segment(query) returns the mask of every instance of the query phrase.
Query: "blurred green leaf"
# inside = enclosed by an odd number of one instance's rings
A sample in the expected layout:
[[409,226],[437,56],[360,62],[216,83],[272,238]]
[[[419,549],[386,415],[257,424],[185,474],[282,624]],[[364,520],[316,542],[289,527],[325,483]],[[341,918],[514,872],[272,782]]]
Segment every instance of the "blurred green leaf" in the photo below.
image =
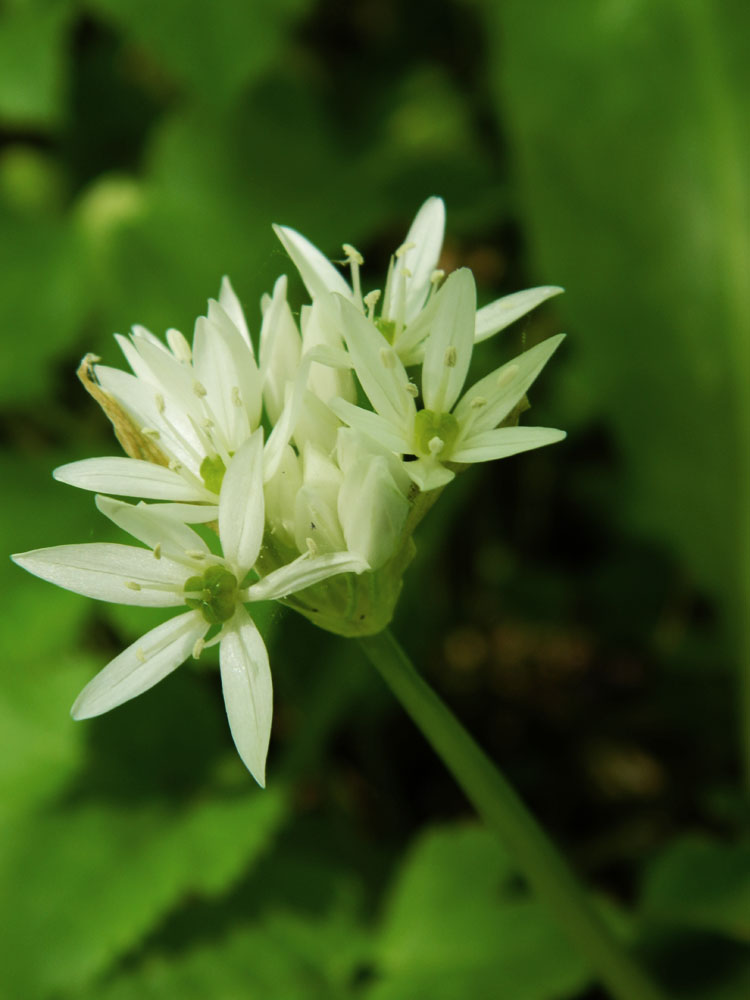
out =
[[196,0],[162,0],[157,4],[144,0],[93,0],[92,7],[124,29],[130,40],[144,47],[159,65],[161,71],[165,70],[190,89],[197,100],[210,104],[225,104],[243,87],[263,74],[276,61],[286,42],[290,24],[309,8],[309,0],[281,0],[272,4],[256,0],[216,0],[209,4]]
[[57,123],[63,110],[65,93],[64,83],[67,31],[72,4],[70,0],[31,0],[23,3],[5,3],[0,13],[0,123],[26,127],[48,127]]
[[590,974],[542,907],[515,884],[513,868],[494,837],[482,827],[466,825],[430,830],[419,838],[406,861],[396,883],[384,919],[378,947],[379,970],[383,977],[367,995],[374,1000],[417,1000],[426,996],[440,1000],[456,1000],[468,996],[492,997],[501,1000],[546,1000],[572,995],[586,984]]
[[0,896],[13,905],[13,920],[7,924],[0,944],[0,962],[4,971],[4,987],[11,995],[33,1000],[63,989],[78,990],[122,954],[136,946],[147,932],[189,893],[210,896],[226,890],[268,846],[285,815],[285,797],[281,789],[269,792],[249,791],[241,797],[201,801],[173,813],[162,808],[132,805],[128,808],[88,805],[42,813],[7,830],[0,851]]
[[643,898],[644,913],[649,917],[672,923],[718,932],[743,941],[750,941],[750,844],[730,844],[695,836],[683,838],[670,846],[652,866],[647,875]]
[[730,603],[739,599],[740,560],[750,558],[746,551],[750,444],[750,223],[748,188],[750,173],[750,70],[745,41],[750,31],[750,7],[735,0],[720,5],[693,0],[675,0],[614,4],[610,0],[528,3],[511,0],[486,5],[496,98],[511,136],[530,241],[546,276],[568,289],[559,304],[571,320],[570,365],[576,370],[570,389],[571,413],[604,415],[614,428],[628,466],[624,502],[639,525],[681,547],[701,580]]

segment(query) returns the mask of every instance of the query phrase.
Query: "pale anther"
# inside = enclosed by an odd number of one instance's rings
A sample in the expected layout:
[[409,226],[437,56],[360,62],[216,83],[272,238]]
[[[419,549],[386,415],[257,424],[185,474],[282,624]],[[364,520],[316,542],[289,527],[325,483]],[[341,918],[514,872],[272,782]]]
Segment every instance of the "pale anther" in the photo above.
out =
[[145,663],[147,658],[145,653],[141,647],[137,647],[135,652],[136,656],[140,663]]
[[481,396],[477,396],[471,399],[470,405],[472,409],[479,409],[487,405],[487,399]]
[[444,446],[444,442],[441,438],[436,435],[428,441],[428,446],[430,453],[434,456],[438,454],[443,450]]
[[511,381],[519,371],[519,366],[516,364],[510,364],[499,373],[496,384],[498,388],[499,388]]
[[205,640],[202,638],[198,638],[195,643],[193,647],[192,654],[193,658],[198,659],[203,651],[205,644]]
[[204,397],[207,395],[207,391],[203,384],[196,380],[193,383],[193,391],[197,397]]
[[312,537],[306,537],[306,545],[308,552],[310,556],[316,556],[318,553],[318,545]]
[[165,401],[163,395],[158,392],[155,396],[155,402],[157,409],[160,414],[163,414],[165,410]]
[[409,381],[404,387],[408,395],[412,396],[414,398],[418,397],[419,392],[418,387],[414,383]]
[[171,471],[178,472],[182,469],[182,465],[178,460],[173,459],[168,462],[168,467]]
[[436,286],[444,279],[445,275],[445,271],[442,269],[434,269],[430,277],[430,283]]
[[161,559],[162,551],[162,543],[158,542],[160,543],[156,543],[153,549],[153,554],[156,559]]
[[444,359],[444,363],[446,367],[455,367],[457,362],[457,352],[455,346],[451,345],[446,348]]
[[363,300],[365,305],[370,313],[372,313],[381,297],[381,290],[377,289],[366,294]]
[[351,245],[347,243],[343,243],[343,250],[349,262],[360,266],[364,264],[364,259],[360,253]]
[[412,240],[401,245],[395,252],[395,257],[398,258],[402,257],[405,253],[412,249],[416,247],[416,245]]
[[125,586],[129,589],[135,591],[139,591],[143,588],[135,581],[126,581]]
[[391,348],[382,347],[379,352],[381,361],[387,369],[392,369],[395,364],[395,355]]
[[160,433],[157,429],[148,427],[141,428],[141,432],[144,436],[149,437],[155,440],[160,439]]
[[242,407],[242,400],[239,388],[238,386],[233,386],[231,391],[231,395],[232,401],[235,406]]
[[205,553],[199,550],[186,550],[185,554],[191,558],[195,559],[199,561],[205,559]]
[[408,279],[412,277],[412,271],[408,268],[405,267],[400,269],[400,273],[403,277]]

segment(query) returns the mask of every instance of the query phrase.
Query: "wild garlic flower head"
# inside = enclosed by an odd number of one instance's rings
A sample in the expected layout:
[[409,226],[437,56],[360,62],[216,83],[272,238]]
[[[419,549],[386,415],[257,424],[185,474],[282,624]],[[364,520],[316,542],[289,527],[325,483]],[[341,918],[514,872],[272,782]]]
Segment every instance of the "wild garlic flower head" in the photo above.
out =
[[219,644],[222,687],[232,736],[242,760],[259,783],[265,785],[265,765],[272,719],[272,683],[266,647],[245,606],[258,601],[281,599],[341,573],[360,573],[369,567],[362,558],[345,551],[314,555],[309,552],[259,579],[254,572],[261,548],[265,520],[264,511],[262,430],[258,430],[231,459],[219,493],[218,532],[222,555],[213,554],[199,534],[180,518],[179,504],[134,505],[98,495],[99,510],[147,547],[102,543],[59,546],[13,555],[15,561],[31,573],[74,592],[103,601],[152,607],[181,607],[189,609],[151,630],[111,661],[82,691],[71,710],[75,719],[97,716],[150,689],[192,655],[197,658],[207,646]]

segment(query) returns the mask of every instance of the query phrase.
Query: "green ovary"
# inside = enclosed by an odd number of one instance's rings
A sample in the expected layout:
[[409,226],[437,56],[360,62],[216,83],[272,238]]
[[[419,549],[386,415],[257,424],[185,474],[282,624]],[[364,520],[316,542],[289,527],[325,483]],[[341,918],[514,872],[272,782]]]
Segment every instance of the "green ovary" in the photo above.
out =
[[212,565],[206,569],[202,576],[195,576],[188,579],[184,587],[184,593],[194,595],[186,598],[187,607],[200,611],[208,624],[220,624],[232,617],[237,603],[237,578],[221,565]]
[[219,494],[226,469],[224,462],[219,455],[204,458],[200,467],[200,474],[207,489],[212,492]]
[[395,321],[379,318],[374,322],[377,328],[389,344],[393,344],[396,332],[396,325]]
[[437,438],[442,441],[443,447],[434,453],[440,459],[447,459],[455,444],[459,430],[459,426],[455,417],[449,413],[437,413],[428,409],[424,409],[417,412],[414,426],[414,438],[416,453],[421,457],[429,457],[433,454],[430,448],[430,442]]

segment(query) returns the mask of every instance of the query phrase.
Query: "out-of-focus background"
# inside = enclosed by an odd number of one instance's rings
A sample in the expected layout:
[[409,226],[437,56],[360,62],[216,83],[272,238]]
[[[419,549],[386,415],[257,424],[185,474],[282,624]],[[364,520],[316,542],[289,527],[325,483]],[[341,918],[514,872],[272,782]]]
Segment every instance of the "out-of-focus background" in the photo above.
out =
[[[5,0],[0,9],[0,370],[4,552],[116,536],[95,512],[91,496],[51,481],[55,465],[117,450],[108,423],[74,377],[85,351],[122,365],[112,334],[136,323],[186,332],[229,273],[257,334],[260,296],[290,265],[270,230],[272,221],[295,226],[335,259],[347,240],[366,256],[366,287],[377,287],[419,204],[438,193],[449,207],[444,267],[472,266],[483,302],[532,284],[563,284],[568,292],[474,352],[478,374],[562,328],[570,335],[532,392],[533,422],[568,429],[565,444],[470,470],[448,489],[420,529],[394,630],[422,670],[514,783],[593,889],[605,914],[676,995],[697,1000],[742,1000],[750,978],[750,859],[743,833],[742,662],[747,670],[750,584],[750,62],[750,7],[696,0],[439,0],[427,6],[384,0],[159,0]],[[275,714],[267,792],[256,788],[231,747],[214,659],[191,662],[145,696],[101,719],[73,725],[67,711],[79,689],[108,659],[161,617],[87,601],[29,577],[3,557],[0,704],[0,982],[8,1000],[215,1000],[360,997],[366,1000],[594,1000],[604,995],[537,902],[355,646],[275,608],[262,617],[275,679]]]

